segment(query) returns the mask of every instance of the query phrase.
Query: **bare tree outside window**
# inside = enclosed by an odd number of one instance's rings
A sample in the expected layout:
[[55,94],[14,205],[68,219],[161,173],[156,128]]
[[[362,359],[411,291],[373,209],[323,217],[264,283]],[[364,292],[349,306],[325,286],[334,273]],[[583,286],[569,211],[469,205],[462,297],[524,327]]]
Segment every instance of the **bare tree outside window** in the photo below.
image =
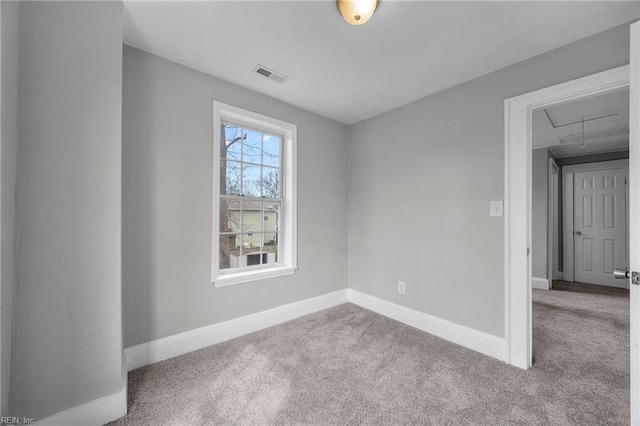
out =
[[262,132],[229,123],[223,123],[220,127],[220,150],[220,167],[219,266],[221,270],[257,264],[278,262],[278,243],[280,223],[280,208],[282,203],[281,184],[281,154],[282,138]]

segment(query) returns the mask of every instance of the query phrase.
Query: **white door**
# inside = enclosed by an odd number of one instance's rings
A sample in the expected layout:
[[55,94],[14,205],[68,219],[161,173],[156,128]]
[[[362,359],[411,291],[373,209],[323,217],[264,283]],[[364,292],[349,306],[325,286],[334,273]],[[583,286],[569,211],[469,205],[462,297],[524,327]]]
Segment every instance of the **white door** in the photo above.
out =
[[575,249],[574,280],[580,282],[618,287],[625,287],[625,280],[616,279],[613,274],[615,268],[626,269],[626,172],[624,168],[615,170],[593,171],[576,173],[574,179],[574,245]]
[[[630,207],[629,211],[630,219],[629,224],[630,246],[630,270],[640,272],[640,23],[631,24],[630,80],[630,152],[629,199]],[[631,284],[630,289],[630,377],[631,425],[640,425],[640,353],[639,349],[640,339],[640,286]]]

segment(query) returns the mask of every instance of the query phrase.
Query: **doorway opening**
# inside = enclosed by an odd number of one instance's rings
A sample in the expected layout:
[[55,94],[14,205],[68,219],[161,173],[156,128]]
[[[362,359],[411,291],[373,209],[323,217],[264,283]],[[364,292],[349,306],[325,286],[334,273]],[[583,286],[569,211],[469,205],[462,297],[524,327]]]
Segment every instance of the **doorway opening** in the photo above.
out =
[[[533,112],[538,109],[620,91],[629,87],[630,77],[634,76],[630,97],[630,156],[629,182],[631,190],[629,200],[631,215],[637,215],[637,190],[640,186],[637,167],[638,123],[636,115],[638,110],[638,58],[632,54],[632,65],[636,67],[633,75],[629,66],[624,66],[505,100],[505,362],[527,370],[533,363],[532,322],[532,210],[532,134]],[[638,394],[638,377],[634,371],[637,355],[634,346],[637,342],[637,310],[631,302],[630,307],[631,374],[624,375],[630,379],[630,401],[632,422],[639,417],[634,397]],[[630,231],[630,255],[638,252],[638,239],[633,239],[639,222],[631,219],[628,224]],[[639,26],[633,25],[632,44],[637,47],[640,39]],[[637,263],[632,256],[629,267],[637,270]],[[631,301],[637,300],[637,291],[631,291]]]
[[[628,212],[627,193],[629,145],[629,89],[623,89],[545,106],[532,111],[531,198],[532,248],[531,252],[532,314],[532,366],[540,371],[551,369],[575,369],[585,382],[596,382],[606,396],[615,396],[610,403],[628,401],[629,311],[628,280],[615,278],[614,271],[626,271],[628,267]],[[608,375],[599,373],[606,368]]]
[[585,99],[626,89],[629,85],[630,72],[629,65],[617,68],[505,100],[505,141],[506,159],[505,184],[506,188],[505,201],[505,361],[526,370],[532,366],[532,264],[531,260],[532,236],[531,200],[532,188],[532,134],[533,112],[538,109]]
[[623,288],[628,288],[628,280],[615,278],[614,270],[628,270],[628,211],[627,194],[629,143],[629,89],[618,90],[534,109],[532,115],[531,195],[532,241],[532,285],[534,289],[552,290],[554,281],[577,282]]

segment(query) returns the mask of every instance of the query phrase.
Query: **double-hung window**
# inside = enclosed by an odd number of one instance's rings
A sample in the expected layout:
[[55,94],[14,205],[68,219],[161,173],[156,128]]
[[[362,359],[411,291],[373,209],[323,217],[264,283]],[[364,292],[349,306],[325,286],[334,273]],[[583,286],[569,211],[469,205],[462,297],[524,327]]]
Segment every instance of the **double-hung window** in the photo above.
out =
[[291,274],[296,270],[296,126],[282,121],[218,102],[214,102],[214,164],[213,187],[213,243],[212,280],[217,286],[221,286]]

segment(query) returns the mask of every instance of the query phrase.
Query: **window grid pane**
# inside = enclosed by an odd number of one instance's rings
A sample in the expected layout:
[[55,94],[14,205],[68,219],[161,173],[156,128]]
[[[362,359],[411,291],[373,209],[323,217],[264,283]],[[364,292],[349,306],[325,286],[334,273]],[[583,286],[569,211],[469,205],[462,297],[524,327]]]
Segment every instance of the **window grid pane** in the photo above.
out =
[[251,165],[253,164],[242,163],[242,168],[241,172],[242,180],[242,196],[261,197],[261,181],[260,174],[261,166]]
[[262,140],[262,133],[253,130],[247,129],[243,129],[243,146],[242,161],[245,163],[261,164]]
[[262,164],[266,166],[270,166],[280,168],[281,166],[281,140],[282,138],[264,133],[263,138],[263,151]]
[[222,159],[220,168],[221,186],[221,195],[228,194],[242,195],[242,181],[240,178],[242,174],[242,163],[238,161]]
[[219,254],[219,266],[221,270],[234,269],[245,266],[241,264],[241,260],[243,257],[242,236],[239,234],[226,233],[220,235],[219,240],[220,247]]
[[240,268],[279,262],[280,256],[279,240],[281,196],[281,155],[283,138],[240,126],[224,123],[225,146],[226,152],[221,152],[220,225],[220,270]]

